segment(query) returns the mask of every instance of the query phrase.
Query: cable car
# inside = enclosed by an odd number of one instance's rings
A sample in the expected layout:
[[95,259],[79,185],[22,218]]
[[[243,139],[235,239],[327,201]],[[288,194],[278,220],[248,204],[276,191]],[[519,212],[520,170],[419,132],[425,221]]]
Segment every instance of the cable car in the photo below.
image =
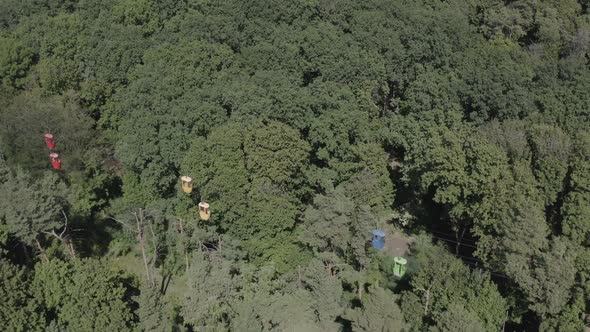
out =
[[55,143],[54,138],[52,134],[47,133],[47,134],[44,135],[46,146],[51,150],[53,150],[55,147]]
[[397,277],[402,277],[406,272],[406,267],[407,261],[405,258],[396,256],[394,259],[393,274]]
[[54,169],[58,170],[61,169],[62,165],[61,161],[57,158],[59,158],[59,155],[56,153],[52,153],[49,155],[51,162],[51,163]]
[[373,247],[379,250],[380,250],[384,247],[385,243],[385,233],[382,231],[377,229],[373,231],[372,243]]
[[199,213],[201,220],[202,220],[206,221],[210,219],[210,215],[211,215],[209,208],[209,204],[205,202],[201,202],[198,204],[199,208]]
[[182,189],[184,192],[185,193],[191,193],[193,189],[192,178],[187,176],[182,176],[181,179],[182,185]]

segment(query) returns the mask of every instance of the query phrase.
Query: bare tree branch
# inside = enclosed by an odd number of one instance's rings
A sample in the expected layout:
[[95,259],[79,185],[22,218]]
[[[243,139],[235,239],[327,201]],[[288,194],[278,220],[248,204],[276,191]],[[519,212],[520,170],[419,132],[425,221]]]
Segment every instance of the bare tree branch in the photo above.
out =
[[41,245],[38,239],[36,238],[35,237],[35,242],[39,251],[40,251],[42,259],[42,261],[46,263],[50,261],[49,260],[47,256],[45,251]]
[[113,217],[108,217],[108,219],[110,219],[122,225],[127,228],[131,231],[135,233],[136,232],[132,227],[125,223],[116,219]]
[[71,258],[75,259],[76,257],[76,253],[74,247],[70,238],[66,235],[68,224],[68,219],[66,214],[63,210],[61,211],[64,217],[64,225],[63,229],[60,234],[57,234],[54,229],[50,232],[45,232],[47,231],[42,232],[42,233],[53,236],[54,237],[60,241],[66,248]]
[[60,235],[62,238],[67,230],[68,224],[68,219],[66,214],[63,209],[61,211],[64,217],[64,224],[65,224],[63,229]]

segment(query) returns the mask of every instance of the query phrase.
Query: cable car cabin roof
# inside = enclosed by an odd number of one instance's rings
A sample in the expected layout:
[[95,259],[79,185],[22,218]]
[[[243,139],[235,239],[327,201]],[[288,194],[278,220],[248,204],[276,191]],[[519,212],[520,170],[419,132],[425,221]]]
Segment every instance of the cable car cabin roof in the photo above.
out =
[[181,179],[183,182],[191,182],[192,180],[192,178],[188,176],[182,176]]
[[401,257],[394,257],[394,262],[397,263],[398,263],[403,265],[407,263],[407,260],[405,258]]
[[379,230],[374,230],[373,233],[374,236],[383,237],[385,237],[385,233],[383,231]]

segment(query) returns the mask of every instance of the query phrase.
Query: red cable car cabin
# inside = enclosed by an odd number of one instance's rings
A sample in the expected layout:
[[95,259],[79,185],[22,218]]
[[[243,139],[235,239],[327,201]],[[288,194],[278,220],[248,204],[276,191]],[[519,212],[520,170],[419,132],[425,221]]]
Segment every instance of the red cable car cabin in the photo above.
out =
[[44,134],[45,142],[48,148],[52,150],[55,148],[55,143],[54,138],[52,134]]
[[61,169],[62,164],[60,160],[58,159],[59,155],[55,153],[51,153],[49,156],[51,160],[51,163],[54,169],[58,170]]

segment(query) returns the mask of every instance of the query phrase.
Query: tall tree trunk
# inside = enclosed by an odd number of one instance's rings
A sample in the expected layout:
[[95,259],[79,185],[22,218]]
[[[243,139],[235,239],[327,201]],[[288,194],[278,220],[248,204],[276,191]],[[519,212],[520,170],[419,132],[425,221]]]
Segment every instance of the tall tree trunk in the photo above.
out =
[[76,259],[77,258],[76,254],[72,241],[68,239],[64,239],[63,242],[63,243],[66,247],[70,256],[72,259]]
[[424,316],[427,316],[429,312],[430,301],[431,293],[431,289],[432,289],[434,285],[434,280],[426,291],[422,288],[423,291],[425,291],[425,301]]
[[188,272],[189,268],[188,250],[188,246],[184,237],[184,230],[183,221],[179,219],[181,237],[183,241],[183,249],[185,257],[185,271]]
[[153,272],[155,271],[155,266],[158,256],[158,248],[155,233],[153,229],[152,224],[148,222],[149,229],[152,236],[153,254],[152,260],[151,263],[150,270],[152,274],[152,286],[155,287],[155,280]]
[[38,239],[36,238],[35,237],[35,242],[37,247],[40,252],[41,257],[43,262],[47,263],[49,261],[45,251],[43,247],[41,245]]
[[148,262],[145,250],[145,243],[144,239],[143,234],[139,234],[138,236],[139,238],[138,239],[140,243],[140,246],[146,274],[146,277],[147,281],[153,284],[150,277],[150,272],[148,264]]
[[455,232],[457,242],[456,249],[456,254],[459,255],[459,253],[461,242],[464,237],[465,232],[467,228],[468,227],[463,227],[461,233],[460,237],[458,232]]
[[153,284],[150,274],[146,252],[145,243],[145,237],[143,229],[143,210],[139,208],[139,216],[135,213],[136,224],[137,228],[137,236],[140,246],[146,274],[146,278],[149,283]]
[[75,250],[75,249],[71,240],[68,240],[68,243],[71,255],[72,255],[72,258],[76,259],[77,257]]
[[363,284],[359,279],[358,284],[358,295],[359,301],[362,301],[362,294]]
[[430,288],[426,291],[425,296],[425,301],[424,316],[427,316],[429,311],[430,299]]

